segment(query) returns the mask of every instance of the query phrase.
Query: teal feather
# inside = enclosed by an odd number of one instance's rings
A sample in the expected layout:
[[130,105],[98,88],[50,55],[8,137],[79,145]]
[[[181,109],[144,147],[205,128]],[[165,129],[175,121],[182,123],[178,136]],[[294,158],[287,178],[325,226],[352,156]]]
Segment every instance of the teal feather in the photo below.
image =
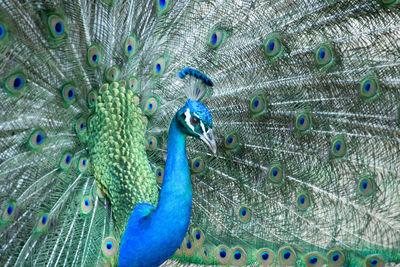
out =
[[[400,264],[400,121],[399,68],[400,0],[339,1],[335,0],[269,1],[252,0],[204,1],[164,0],[140,1],[105,0],[100,1],[0,1],[0,266],[116,266],[122,250],[122,237],[133,209],[139,202],[157,207],[162,186],[168,176],[167,148],[170,122],[189,97],[201,100],[208,108],[213,118],[212,126],[217,144],[217,153],[213,154],[203,142],[189,137],[186,142],[187,161],[192,183],[192,207],[189,225],[181,244],[165,265],[216,264],[263,266],[275,265],[314,266],[395,266]],[[213,88],[190,75],[183,79],[178,74],[185,69],[197,69],[213,81]]]

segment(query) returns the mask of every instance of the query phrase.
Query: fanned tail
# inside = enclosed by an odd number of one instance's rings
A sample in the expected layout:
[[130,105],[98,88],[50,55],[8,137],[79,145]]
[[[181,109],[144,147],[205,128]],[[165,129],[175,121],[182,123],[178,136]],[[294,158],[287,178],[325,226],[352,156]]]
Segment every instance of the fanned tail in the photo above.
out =
[[[201,143],[188,139],[187,150],[192,173],[193,203],[191,222],[187,236],[169,264],[197,264],[329,266],[380,266],[399,263],[400,215],[399,175],[400,171],[399,45],[400,23],[398,1],[256,1],[245,0],[213,1],[71,1],[0,2],[0,184],[0,261],[1,265],[68,266],[116,265],[120,238],[131,210],[137,202],[156,204],[165,166],[168,127],[172,116],[187,100],[186,92],[205,103],[211,112],[218,149],[215,156]],[[213,80],[213,87],[192,78],[179,79],[179,72],[188,68],[197,70]]]

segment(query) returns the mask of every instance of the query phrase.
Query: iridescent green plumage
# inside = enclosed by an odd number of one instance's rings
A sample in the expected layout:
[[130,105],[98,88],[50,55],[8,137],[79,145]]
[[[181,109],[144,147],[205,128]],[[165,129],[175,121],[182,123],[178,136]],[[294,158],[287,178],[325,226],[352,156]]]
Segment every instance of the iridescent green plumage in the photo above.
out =
[[143,121],[143,113],[138,104],[134,102],[134,95],[133,90],[120,86],[117,82],[113,82],[98,98],[95,110],[95,114],[91,119],[89,127],[89,142],[88,146],[92,161],[92,171],[99,184],[100,188],[111,201],[113,208],[113,213],[115,220],[115,226],[118,230],[119,235],[123,233],[128,218],[135,204],[145,202],[156,206],[158,198],[158,191],[154,174],[147,160],[144,139],[146,131],[146,126]]

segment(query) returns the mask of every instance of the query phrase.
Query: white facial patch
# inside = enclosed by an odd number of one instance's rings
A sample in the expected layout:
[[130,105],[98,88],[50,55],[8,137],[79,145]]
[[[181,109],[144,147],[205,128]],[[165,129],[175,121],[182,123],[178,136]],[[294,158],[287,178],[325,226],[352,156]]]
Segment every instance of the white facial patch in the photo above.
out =
[[[187,109],[184,114],[185,114],[185,121],[186,123],[192,131],[200,136],[200,134],[195,131],[194,127],[191,123],[191,116],[192,116],[189,109]],[[192,113],[200,120],[200,125],[203,132],[204,134],[205,132],[205,127],[203,123],[200,119],[198,115],[196,113]]]
[[191,118],[190,110],[188,109],[187,109],[184,114],[185,114],[185,121],[186,123],[190,128],[193,132],[195,132],[194,129],[194,128],[190,122]]

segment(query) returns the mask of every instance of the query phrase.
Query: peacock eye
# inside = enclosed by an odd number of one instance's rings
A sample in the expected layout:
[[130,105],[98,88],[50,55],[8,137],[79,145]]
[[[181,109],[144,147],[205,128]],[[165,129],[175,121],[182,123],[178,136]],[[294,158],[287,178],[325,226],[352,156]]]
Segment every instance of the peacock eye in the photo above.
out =
[[192,116],[191,119],[191,124],[195,126],[199,125],[200,123],[200,122],[199,118]]

